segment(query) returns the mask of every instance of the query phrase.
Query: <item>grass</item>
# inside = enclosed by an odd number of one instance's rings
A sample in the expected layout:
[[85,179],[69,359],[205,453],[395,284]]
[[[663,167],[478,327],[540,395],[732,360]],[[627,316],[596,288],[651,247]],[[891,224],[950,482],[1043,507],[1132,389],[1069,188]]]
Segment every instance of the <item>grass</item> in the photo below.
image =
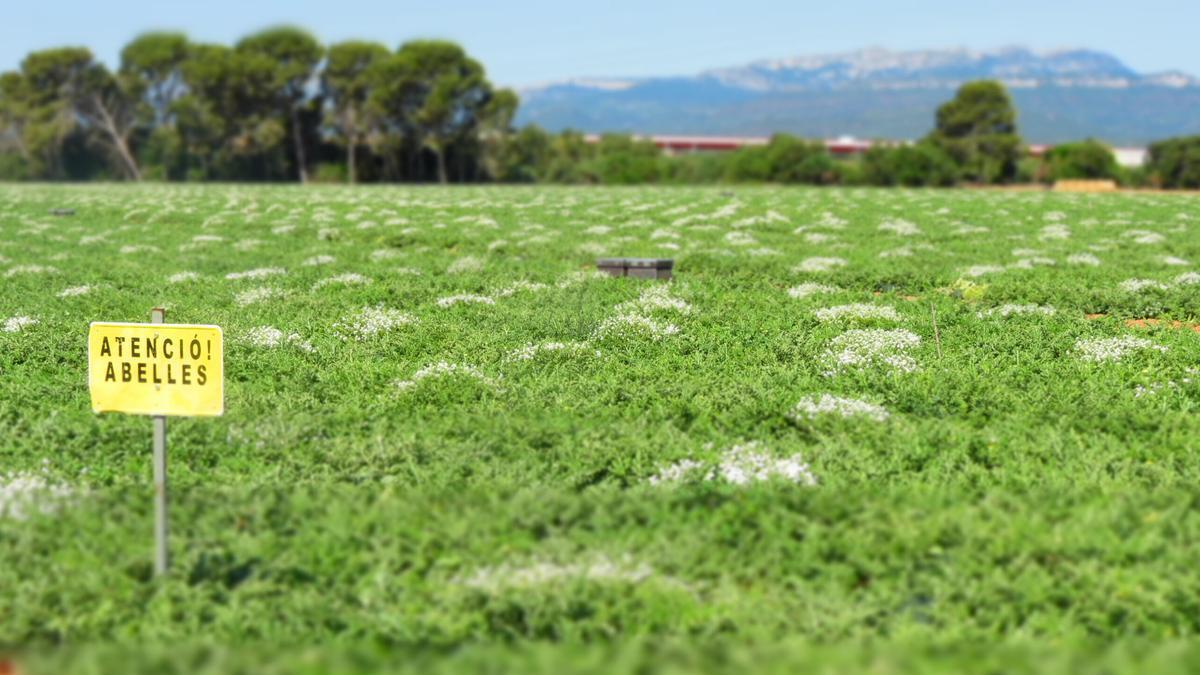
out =
[[[1126,319],[1200,320],[1200,289],[1187,275],[1200,260],[1200,199],[1191,196],[734,188],[395,188],[0,186],[0,324],[28,316],[0,335],[0,505],[0,643],[32,672],[366,672],[746,670],[841,672],[1173,672],[1200,664],[1200,461],[1200,336],[1187,329],[1127,327]],[[86,385],[86,334],[89,321],[146,321],[151,307],[167,306],[169,322],[220,324],[226,335],[226,416],[169,422],[173,574],[151,579],[150,420],[91,413]],[[912,367],[837,367],[835,338],[853,329],[909,331],[920,341],[905,352]],[[765,463],[798,457],[818,480],[814,487],[777,478],[741,485],[717,479],[727,449],[752,443]],[[594,258],[611,255],[674,257],[676,278],[669,284],[594,276]],[[798,401],[827,393],[883,406],[888,418],[789,415]],[[1087,361],[1082,341],[1128,336],[1148,341],[1117,360]],[[893,307],[900,319],[839,317],[818,320],[817,310],[855,303]],[[405,314],[406,321],[364,337],[352,332],[365,307]],[[680,483],[652,485],[650,478],[685,460],[702,466]],[[987,314],[1008,304],[1054,307],[1054,314]],[[802,272],[806,258],[843,259],[825,272]],[[800,297],[787,291],[807,282],[837,288]],[[278,345],[254,344],[264,326],[280,330]],[[284,271],[257,279],[225,277],[267,267]],[[455,295],[484,296],[492,302],[446,302]],[[523,348],[564,342],[523,359]],[[276,293],[241,305],[259,287]],[[1131,291],[1130,278],[1161,283]]]

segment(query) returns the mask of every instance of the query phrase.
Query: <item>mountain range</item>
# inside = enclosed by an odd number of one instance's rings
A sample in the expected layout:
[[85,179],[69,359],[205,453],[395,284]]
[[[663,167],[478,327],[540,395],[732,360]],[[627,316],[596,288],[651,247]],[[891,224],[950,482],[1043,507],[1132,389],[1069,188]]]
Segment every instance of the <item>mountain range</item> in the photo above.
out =
[[521,92],[520,123],[535,123],[553,132],[568,128],[591,132],[615,131],[652,134],[723,135],[769,135],[780,131],[818,139],[850,135],[862,138],[916,139],[931,129],[935,111],[965,81],[994,78],[1007,84],[1019,113],[1019,130],[1028,143],[1057,143],[1091,137],[1119,145],[1141,145],[1164,137],[1200,133],[1200,79],[1178,71],[1138,73],[1107,52],[1080,49],[1039,52],[1017,46],[984,51],[962,49],[901,51],[873,48],[839,54],[758,61],[743,66],[710,70],[693,76],[575,79],[527,88]]

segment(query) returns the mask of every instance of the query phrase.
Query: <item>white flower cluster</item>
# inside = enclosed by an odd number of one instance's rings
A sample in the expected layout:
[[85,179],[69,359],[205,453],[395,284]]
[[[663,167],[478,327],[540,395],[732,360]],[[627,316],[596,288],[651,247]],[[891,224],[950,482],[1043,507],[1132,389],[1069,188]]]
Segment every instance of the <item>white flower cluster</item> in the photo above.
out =
[[25,265],[18,265],[13,267],[6,271],[5,276],[12,277],[21,274],[49,274],[58,272],[57,268],[35,264],[27,264]]
[[1049,240],[1062,240],[1069,239],[1071,235],[1069,228],[1061,224],[1054,224],[1043,227],[1039,235],[1039,239],[1044,241]]
[[380,249],[372,252],[369,256],[369,260],[373,262],[378,262],[397,258],[406,255],[403,251],[395,249]]
[[613,278],[609,274],[596,270],[570,272],[563,277],[556,283],[556,287],[560,289],[564,289],[571,288],[592,281],[596,281],[607,280]]
[[303,266],[320,266],[334,263],[336,259],[332,256],[323,254],[310,257],[301,262]]
[[1168,290],[1170,285],[1158,281],[1146,279],[1138,279],[1134,278],[1123,281],[1119,284],[1120,289],[1126,292],[1133,293],[1139,292],[1147,289],[1164,290]]
[[418,323],[417,319],[411,315],[380,305],[372,307],[365,307],[355,314],[349,316],[333,325],[334,330],[342,334],[343,338],[351,337],[357,340],[365,340],[398,327]]
[[1066,259],[1068,264],[1092,266],[1099,266],[1101,263],[1100,259],[1094,255],[1089,253],[1077,253],[1069,255]]
[[691,314],[692,308],[687,302],[672,295],[667,285],[655,285],[644,290],[637,299],[622,303],[616,306],[616,310],[619,314],[644,313],[658,311],[669,311],[684,314]]
[[258,287],[238,293],[235,297],[235,302],[240,306],[245,306],[283,297],[287,294],[281,290],[269,287]]
[[486,376],[476,367],[469,365],[449,363],[444,361],[426,366],[417,371],[407,380],[400,380],[395,382],[395,387],[403,392],[414,388],[423,381],[431,378],[454,377],[460,377],[472,379],[491,386],[496,384],[495,380]]
[[842,289],[838,287],[824,284],[814,283],[804,283],[788,289],[787,292],[790,297],[797,299],[802,299],[815,294],[830,294],[840,292]]
[[38,320],[28,316],[15,316],[5,320],[3,326],[3,331],[10,333],[19,332],[30,326],[38,324]]
[[364,285],[372,283],[372,279],[361,274],[349,272],[320,280],[314,284],[313,290],[317,290],[324,287],[332,285],[342,285],[346,286],[357,285]]
[[667,285],[649,287],[641,293],[637,299],[616,305],[616,314],[604,320],[597,328],[594,334],[597,339],[620,335],[646,335],[657,341],[680,332],[679,326],[650,316],[655,312],[666,313],[690,314],[693,308],[686,302],[672,295]]
[[1122,236],[1132,239],[1135,243],[1144,244],[1153,244],[1162,243],[1165,239],[1164,235],[1156,232],[1145,230],[1136,229],[1124,232]]
[[484,265],[483,261],[473,256],[465,256],[454,261],[447,269],[447,273],[452,274],[458,274],[478,271],[483,269]]
[[1171,266],[1187,266],[1191,264],[1188,260],[1174,256],[1162,256],[1161,260],[1164,265]]
[[861,303],[853,303],[820,309],[814,312],[814,316],[820,321],[825,322],[850,320],[855,321],[876,320],[901,321],[902,318],[893,307],[884,305],[876,305]]
[[477,304],[494,305],[495,301],[492,297],[483,295],[473,294],[459,294],[440,298],[435,302],[439,307],[446,308],[459,304]]
[[170,275],[167,280],[169,284],[178,284],[198,280],[201,276],[197,273],[192,271],[183,271]]
[[680,330],[678,326],[646,316],[637,314],[619,314],[606,319],[597,327],[595,334],[597,338],[602,338],[617,335],[627,335],[644,334],[655,340],[659,340],[669,336],[678,334]]
[[614,560],[604,556],[599,556],[587,561],[572,563],[559,563],[540,561],[519,565],[504,564],[480,569],[468,577],[456,579],[455,584],[492,593],[508,589],[526,589],[563,583],[584,581],[592,583],[611,584],[640,584],[655,577],[655,572],[650,566],[635,561],[627,556]]
[[809,273],[826,272],[831,271],[837,268],[843,267],[848,263],[845,259],[834,257],[811,257],[802,261],[800,264],[793,268],[793,273]]
[[1145,279],[1129,279],[1124,281],[1119,284],[1120,289],[1126,292],[1135,293],[1148,289],[1163,290],[1169,290],[1174,287],[1200,284],[1200,273],[1192,272],[1187,272],[1179,275],[1169,282],[1163,282],[1155,280]]
[[90,292],[93,289],[87,285],[69,287],[58,293],[58,297],[62,298],[82,296]]
[[43,475],[27,472],[19,472],[10,474],[0,474],[0,517],[15,520],[24,520],[36,514],[49,515],[55,512],[62,502],[73,494],[73,490],[65,485],[51,483]]
[[1192,384],[1196,376],[1200,374],[1200,368],[1186,368],[1184,376],[1179,381],[1171,380],[1165,382],[1153,383],[1147,386],[1137,385],[1134,392],[1135,398],[1141,398],[1156,395],[1164,390],[1174,390]]
[[589,342],[572,341],[574,342],[548,342],[537,344],[529,344],[511,352],[505,359],[511,361],[526,361],[531,360],[542,354],[549,353],[563,353],[575,356],[576,355],[592,354],[600,357],[601,352],[592,348]]
[[544,290],[549,287],[545,284],[520,280],[509,285],[494,292],[491,297],[498,298],[505,298],[510,297],[521,291],[536,292]]
[[800,400],[787,415],[792,419],[798,421],[809,420],[826,415],[832,415],[844,418],[864,417],[879,422],[887,421],[890,412],[880,406],[863,400],[841,397],[829,394],[822,394],[818,396],[811,396]]
[[832,339],[829,348],[821,356],[821,360],[826,369],[823,373],[827,378],[852,369],[872,367],[908,373],[918,370],[918,364],[907,352],[920,344],[920,337],[911,331],[900,329],[862,329],[848,331]]
[[1032,315],[1051,316],[1055,314],[1057,310],[1051,306],[1042,306],[1035,304],[1005,304],[998,307],[990,308],[977,313],[977,318],[984,318],[996,316],[1006,317],[1017,315]]
[[225,275],[225,279],[230,280],[236,280],[249,279],[256,280],[278,275],[286,274],[285,270],[281,268],[259,268],[241,272],[229,273]]
[[902,236],[908,236],[919,235],[921,232],[917,225],[909,221],[903,219],[887,220],[877,228],[882,231],[889,231]]
[[1117,362],[1129,354],[1145,350],[1168,351],[1167,347],[1156,345],[1148,339],[1129,336],[1122,336],[1111,338],[1078,339],[1074,347],[1084,361],[1097,362]]
[[963,275],[967,277],[976,278],[991,274],[1005,271],[1006,267],[995,265],[976,265],[967,268],[963,271]]
[[733,446],[725,451],[715,463],[686,459],[667,467],[648,480],[653,485],[670,484],[688,480],[719,481],[739,486],[776,479],[808,486],[816,485],[817,480],[799,453],[781,459],[772,455],[767,447],[756,441]]
[[243,342],[251,347],[274,348],[286,343],[291,344],[306,352],[312,352],[316,349],[297,333],[284,334],[282,330],[269,326],[260,326],[247,331],[243,338]]

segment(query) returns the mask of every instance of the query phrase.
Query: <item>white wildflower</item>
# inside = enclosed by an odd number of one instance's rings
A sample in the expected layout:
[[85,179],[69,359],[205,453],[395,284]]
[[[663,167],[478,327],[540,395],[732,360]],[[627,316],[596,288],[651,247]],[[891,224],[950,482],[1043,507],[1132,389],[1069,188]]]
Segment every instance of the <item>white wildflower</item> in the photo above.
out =
[[459,294],[440,298],[435,302],[439,307],[446,308],[459,304],[475,304],[494,305],[495,301],[493,297],[475,294]]
[[861,329],[848,331],[831,340],[829,349],[822,353],[821,360],[826,369],[823,374],[828,377],[852,369],[872,367],[905,373],[917,371],[919,365],[907,352],[920,344],[920,338],[915,333],[901,329]]
[[1101,264],[1100,259],[1094,255],[1089,253],[1077,253],[1068,256],[1066,260],[1070,264],[1075,265],[1098,266]]
[[234,280],[251,279],[256,280],[278,275],[282,275],[287,272],[281,268],[258,268],[242,272],[229,273],[224,276],[228,280]]
[[683,314],[689,314],[693,309],[687,302],[672,295],[667,285],[655,285],[644,289],[637,299],[621,303],[615,308],[618,313],[627,314],[640,312],[671,311]]
[[486,376],[476,367],[469,365],[450,363],[443,361],[425,367],[417,371],[407,380],[402,380],[395,382],[395,386],[402,391],[406,391],[415,387],[423,381],[432,378],[440,378],[451,377],[472,379],[488,385],[496,385],[495,380]]
[[1145,279],[1135,279],[1127,279],[1119,284],[1120,289],[1126,292],[1135,293],[1148,289],[1162,290],[1166,290],[1170,288],[1167,284],[1158,281]]
[[882,231],[889,231],[902,236],[911,236],[920,234],[921,232],[917,225],[904,219],[887,220],[877,228]]
[[1056,313],[1056,309],[1051,306],[1042,306],[1035,304],[1005,304],[998,307],[991,308],[977,313],[977,318],[985,318],[995,316],[1007,317],[1015,315],[1034,315],[1051,316]]
[[683,586],[678,582],[668,577],[661,577],[648,565],[635,561],[628,556],[615,560],[599,555],[588,561],[564,564],[544,561],[536,561],[520,565],[507,564],[479,569],[469,576],[454,580],[454,584],[490,593],[495,593],[512,589],[526,589],[581,582],[600,584],[638,585],[654,580],[663,581],[672,586]]
[[597,327],[595,334],[597,338],[602,338],[620,335],[624,336],[640,334],[647,335],[656,341],[672,335],[678,334],[680,330],[677,326],[638,314],[619,314],[606,319]]
[[0,519],[23,520],[35,515],[50,515],[58,509],[62,502],[73,494],[73,490],[65,485],[51,483],[43,475],[27,472],[19,472],[8,474],[0,474]]
[[816,283],[805,283],[792,287],[787,290],[788,295],[793,298],[800,299],[817,294],[830,294],[842,291],[839,287]]
[[648,481],[653,485],[669,484],[687,480],[718,481],[741,486],[775,479],[810,486],[816,485],[817,480],[799,453],[783,458],[776,457],[761,443],[755,441],[734,446],[724,451],[715,463],[686,459],[665,468]]
[[4,332],[12,333],[19,332],[28,327],[35,325],[39,323],[37,319],[27,316],[15,316],[5,320],[3,327]]
[[874,305],[862,303],[854,303],[816,310],[813,314],[818,320],[824,322],[846,320],[877,320],[900,321],[903,319],[893,307],[884,305]]
[[846,265],[847,261],[841,258],[835,257],[811,257],[804,260],[797,266],[793,268],[793,272],[813,273],[814,272],[826,272]]
[[600,356],[601,352],[592,348],[588,342],[551,342],[529,344],[513,351],[505,359],[511,361],[526,361],[531,360],[542,354],[549,353],[562,353],[574,356],[587,354],[596,356]]
[[372,283],[372,279],[361,274],[349,272],[320,280],[313,285],[313,290],[317,290],[332,285],[341,285],[345,286],[358,285],[364,285]]
[[519,280],[509,285],[494,292],[492,297],[499,298],[503,298],[510,297],[521,291],[536,292],[547,289],[547,285],[542,283]]
[[975,278],[991,274],[1005,271],[1006,267],[995,265],[977,265],[966,268],[963,272],[964,276]]
[[1164,256],[1160,259],[1164,265],[1171,266],[1187,266],[1191,264],[1188,260],[1173,256]]
[[274,348],[286,343],[293,345],[305,352],[312,352],[316,349],[297,333],[290,333],[285,335],[283,331],[270,326],[255,327],[248,331],[243,338],[244,343],[253,347]]
[[310,257],[301,262],[303,266],[320,266],[334,263],[336,259],[332,256],[323,254]]
[[792,419],[800,421],[826,415],[832,415],[844,418],[864,417],[871,420],[881,422],[886,421],[889,416],[889,412],[881,406],[862,400],[836,396],[829,394],[822,394],[818,396],[813,396],[802,399],[795,405],[788,415]]
[[1081,360],[1093,362],[1117,362],[1129,354],[1141,351],[1152,350],[1167,352],[1167,347],[1153,344],[1149,339],[1127,336],[1121,336],[1112,338],[1081,339],[1076,342],[1075,348],[1080,354]]
[[1039,235],[1039,239],[1044,241],[1049,240],[1062,240],[1069,239],[1071,235],[1069,228],[1061,224],[1056,224],[1043,227]]
[[369,259],[373,262],[376,262],[393,259],[405,256],[405,252],[397,249],[379,249],[374,251],[369,255]]
[[285,293],[281,290],[269,287],[258,287],[238,293],[235,297],[235,302],[241,306],[245,306],[278,298],[284,297]]
[[1193,285],[1200,284],[1200,273],[1194,272],[1187,272],[1175,277],[1172,284],[1179,286]]
[[380,305],[372,307],[365,307],[355,314],[349,316],[333,325],[334,330],[343,334],[343,339],[350,337],[359,340],[364,340],[401,326],[414,324],[418,322],[416,318],[408,314]]
[[58,297],[62,298],[82,296],[92,291],[92,286],[84,285],[67,288],[58,293]]
[[5,277],[12,277],[21,274],[47,274],[58,273],[57,269],[51,266],[46,266],[35,264],[16,265],[5,272]]
[[173,284],[178,284],[197,280],[201,277],[198,273],[190,271],[185,271],[173,274],[168,277],[168,283]]
[[484,265],[483,261],[473,256],[465,256],[454,261],[447,269],[447,273],[452,274],[457,274],[471,272],[475,272],[483,269]]

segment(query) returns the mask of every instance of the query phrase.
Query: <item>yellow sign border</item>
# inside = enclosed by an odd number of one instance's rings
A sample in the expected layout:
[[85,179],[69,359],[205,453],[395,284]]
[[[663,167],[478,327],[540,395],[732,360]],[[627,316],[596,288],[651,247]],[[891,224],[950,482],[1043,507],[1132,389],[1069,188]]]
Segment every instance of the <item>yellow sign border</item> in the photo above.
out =
[[113,412],[136,415],[153,416],[186,417],[212,417],[223,416],[225,409],[224,347],[225,343],[223,330],[219,325],[201,324],[190,324],[126,322],[94,321],[89,323],[89,336],[87,348],[88,367],[87,372],[89,398],[91,398],[92,368],[93,367],[92,350],[90,335],[93,327],[100,326],[120,327],[124,326],[181,329],[215,329],[221,340],[221,375],[219,383],[220,408],[217,412],[188,415],[169,414],[153,411],[146,411],[124,410],[120,411],[108,410],[97,410],[93,403],[92,408],[93,413],[98,414]]

